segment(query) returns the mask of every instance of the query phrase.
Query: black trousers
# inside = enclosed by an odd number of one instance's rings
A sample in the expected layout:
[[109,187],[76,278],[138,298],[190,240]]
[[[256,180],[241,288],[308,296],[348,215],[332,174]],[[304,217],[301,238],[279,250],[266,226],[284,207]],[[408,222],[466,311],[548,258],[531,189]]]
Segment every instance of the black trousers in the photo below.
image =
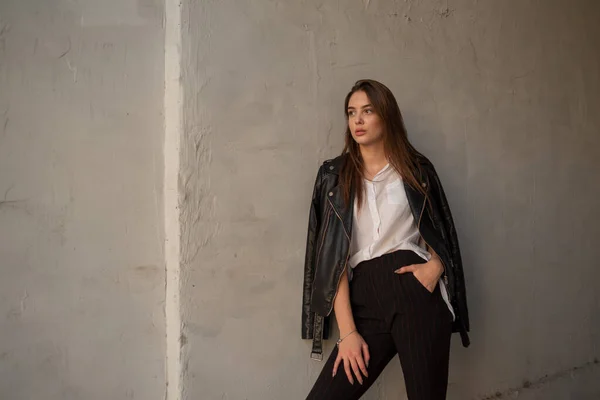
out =
[[353,385],[349,383],[342,364],[338,368],[336,376],[332,377],[333,366],[338,353],[337,346],[332,352],[306,400],[350,400],[359,399],[373,383],[393,357],[398,353],[401,364],[409,400],[442,400],[446,398],[452,316],[440,293],[439,285],[432,294],[410,273],[399,275],[393,271],[405,265],[424,263],[423,259],[411,251],[401,250],[359,264],[355,267],[350,286],[350,296],[353,315],[357,329],[368,345],[371,358],[367,369],[369,376],[363,379],[363,386],[355,378]]

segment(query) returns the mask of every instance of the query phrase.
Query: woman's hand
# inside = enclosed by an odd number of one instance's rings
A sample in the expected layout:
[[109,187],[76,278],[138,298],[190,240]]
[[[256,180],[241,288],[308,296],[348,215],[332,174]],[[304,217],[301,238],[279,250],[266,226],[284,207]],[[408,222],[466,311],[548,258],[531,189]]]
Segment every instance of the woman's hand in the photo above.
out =
[[412,272],[416,278],[429,292],[433,292],[439,280],[443,273],[444,269],[443,265],[439,257],[436,256],[431,258],[428,262],[421,264],[415,264],[403,267],[393,272],[400,274]]
[[344,368],[350,384],[354,384],[354,381],[352,371],[361,385],[363,384],[362,374],[366,377],[368,376],[367,369],[370,357],[367,344],[358,332],[353,332],[342,340],[338,347],[338,354],[333,367],[333,376],[335,376],[339,365],[343,361]]

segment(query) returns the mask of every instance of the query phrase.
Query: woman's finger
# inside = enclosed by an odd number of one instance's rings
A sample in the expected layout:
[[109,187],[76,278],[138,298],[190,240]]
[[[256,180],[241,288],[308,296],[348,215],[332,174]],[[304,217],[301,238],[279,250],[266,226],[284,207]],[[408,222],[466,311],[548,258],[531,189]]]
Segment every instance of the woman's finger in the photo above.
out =
[[409,272],[413,272],[416,271],[416,266],[414,265],[408,265],[410,266],[405,266],[398,269],[393,272],[400,274],[401,274]]
[[[362,377],[358,364],[357,360],[360,356],[355,359],[353,358],[350,359],[350,363],[353,371],[358,381],[362,386],[363,382]],[[361,358],[361,363],[362,361],[362,356]]]
[[334,377],[336,375],[337,371],[338,368],[341,360],[342,360],[341,356],[338,351],[338,354],[336,360],[335,360],[332,373],[332,377]]
[[362,346],[362,347],[363,356],[367,369],[369,365],[370,355],[366,341]]
[[354,380],[350,369],[350,365],[349,361],[345,358],[343,360],[344,364],[344,368],[349,381],[352,385],[354,384]]
[[[356,358],[356,362],[360,370],[365,377],[368,377],[368,374],[367,369],[365,365],[365,361],[363,360],[362,356],[357,356]],[[361,383],[362,385],[362,382]]]

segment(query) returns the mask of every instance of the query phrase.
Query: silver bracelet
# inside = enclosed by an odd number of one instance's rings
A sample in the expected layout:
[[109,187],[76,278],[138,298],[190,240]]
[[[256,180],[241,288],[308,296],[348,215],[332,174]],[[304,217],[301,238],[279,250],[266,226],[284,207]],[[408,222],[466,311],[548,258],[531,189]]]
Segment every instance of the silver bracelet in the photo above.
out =
[[355,332],[357,332],[357,329],[356,329],[352,331],[343,337],[338,339],[336,342],[336,346],[340,347],[339,346],[339,344],[346,338],[350,335]]

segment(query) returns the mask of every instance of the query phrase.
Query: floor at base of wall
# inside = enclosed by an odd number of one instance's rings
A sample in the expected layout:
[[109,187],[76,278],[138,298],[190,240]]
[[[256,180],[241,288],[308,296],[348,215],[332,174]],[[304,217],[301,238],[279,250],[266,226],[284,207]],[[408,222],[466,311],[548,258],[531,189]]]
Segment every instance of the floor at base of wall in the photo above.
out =
[[542,379],[538,382],[534,382],[524,387],[496,394],[485,398],[485,400],[508,399],[531,400],[600,400],[600,364],[594,363]]

